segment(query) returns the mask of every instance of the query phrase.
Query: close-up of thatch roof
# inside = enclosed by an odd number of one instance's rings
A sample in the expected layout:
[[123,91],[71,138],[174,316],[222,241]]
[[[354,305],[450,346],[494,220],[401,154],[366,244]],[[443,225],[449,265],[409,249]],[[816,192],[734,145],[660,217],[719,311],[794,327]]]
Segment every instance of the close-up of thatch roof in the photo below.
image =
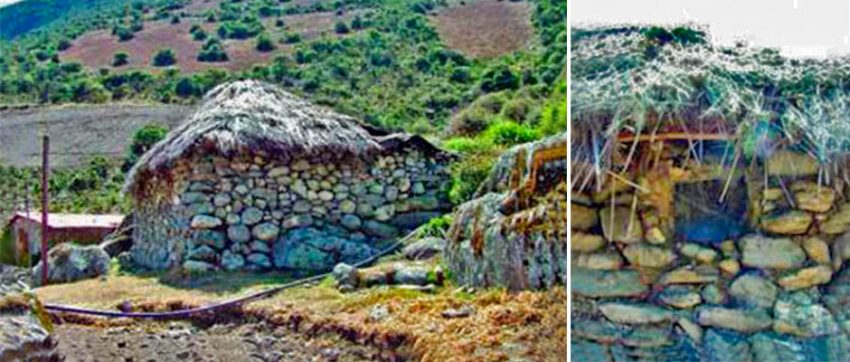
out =
[[263,151],[269,155],[311,156],[332,154],[339,158],[354,157],[379,151],[381,147],[364,127],[354,119],[308,102],[267,83],[251,80],[247,80],[221,85],[212,90],[198,107],[198,111],[145,154],[129,173],[125,189],[136,182],[136,178],[141,172],[166,169],[193,150],[200,147],[205,151],[225,156],[231,156],[241,152]]
[[784,57],[777,49],[752,47],[745,44],[724,46],[713,43],[708,28],[699,26],[676,26],[610,25],[572,29],[571,124],[573,128],[573,160],[604,166],[607,140],[625,135],[656,135],[666,133],[688,134],[694,139],[730,140],[744,144],[771,143],[769,148],[792,147],[825,163],[844,157],[850,150],[850,64],[846,58],[802,59]]

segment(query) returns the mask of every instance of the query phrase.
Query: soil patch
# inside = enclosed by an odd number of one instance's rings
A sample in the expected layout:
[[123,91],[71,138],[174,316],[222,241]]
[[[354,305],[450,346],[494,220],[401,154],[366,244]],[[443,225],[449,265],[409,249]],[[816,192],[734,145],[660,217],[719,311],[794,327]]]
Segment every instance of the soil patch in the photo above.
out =
[[498,1],[494,0],[481,0],[463,5],[453,6],[440,10],[431,19],[443,41],[451,48],[459,51],[466,55],[476,58],[489,58],[508,54],[526,47],[530,42],[534,33],[530,20],[531,8],[527,2]]

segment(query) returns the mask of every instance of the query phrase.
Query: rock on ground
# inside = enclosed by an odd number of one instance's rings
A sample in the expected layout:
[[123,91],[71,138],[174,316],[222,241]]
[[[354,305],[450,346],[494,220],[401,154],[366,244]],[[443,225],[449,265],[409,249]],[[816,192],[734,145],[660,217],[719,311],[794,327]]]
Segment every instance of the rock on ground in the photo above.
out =
[[[69,243],[63,243],[50,250],[47,257],[49,278],[49,283],[62,283],[95,277],[106,274],[109,268],[110,259],[109,255],[96,245],[83,246]],[[34,275],[40,275],[43,263],[43,261],[37,264],[32,271]],[[34,282],[38,282],[41,278],[35,278]]]

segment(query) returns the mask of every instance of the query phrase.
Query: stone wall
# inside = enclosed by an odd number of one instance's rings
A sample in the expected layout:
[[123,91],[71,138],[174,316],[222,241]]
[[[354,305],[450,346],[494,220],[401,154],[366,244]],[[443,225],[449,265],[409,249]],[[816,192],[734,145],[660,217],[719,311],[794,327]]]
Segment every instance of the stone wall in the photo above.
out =
[[480,197],[460,206],[455,214],[444,256],[455,282],[462,285],[490,287],[504,287],[514,290],[546,288],[565,284],[567,271],[567,231],[566,134],[518,146],[502,155],[479,193]]
[[136,224],[132,254],[136,264],[157,269],[181,265],[190,271],[287,269],[317,271],[328,270],[339,262],[354,263],[372,255],[389,241],[450,209],[446,196],[449,181],[444,155],[428,156],[413,147],[390,154],[379,156],[371,163],[353,162],[331,162],[314,159],[279,160],[260,155],[236,159],[213,156],[194,156],[171,170],[176,196],[163,202],[144,201],[136,207]]
[[[839,195],[849,191],[841,181],[833,180],[830,186],[818,185],[818,164],[806,156],[780,151],[764,164],[745,172],[748,231],[739,238],[714,242],[683,240],[673,236],[670,220],[665,220],[664,200],[676,200],[675,187],[653,187],[652,175],[639,175],[631,185],[611,179],[597,191],[573,194],[571,208],[572,291],[573,300],[573,359],[601,360],[622,360],[637,356],[652,360],[758,361],[797,360],[845,360],[850,343],[850,273],[843,264],[850,256],[850,203]],[[676,179],[655,176],[655,180],[670,181]]]

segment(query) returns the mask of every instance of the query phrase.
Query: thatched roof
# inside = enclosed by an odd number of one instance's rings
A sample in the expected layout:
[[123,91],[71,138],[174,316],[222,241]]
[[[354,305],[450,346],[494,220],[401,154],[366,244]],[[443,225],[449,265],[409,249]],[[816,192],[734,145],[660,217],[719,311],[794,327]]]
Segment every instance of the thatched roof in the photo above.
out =
[[337,159],[365,156],[381,151],[381,147],[365,129],[355,119],[315,105],[271,85],[260,81],[246,80],[218,86],[209,93],[199,106],[198,111],[145,154],[128,174],[124,190],[129,190],[141,173],[168,169],[177,160],[200,148],[205,152],[229,156],[247,152],[262,151],[271,155],[285,155],[293,157],[334,155]]
[[706,28],[697,26],[603,26],[572,29],[571,121],[574,132],[573,159],[584,158],[591,163],[604,159],[606,141],[622,133],[651,134],[675,132],[728,135],[736,141],[755,143],[765,142],[795,148],[825,162],[836,156],[846,156],[850,150],[850,63],[847,58],[795,59],[784,57],[775,49],[750,47],[742,44],[732,47],[714,45]]

